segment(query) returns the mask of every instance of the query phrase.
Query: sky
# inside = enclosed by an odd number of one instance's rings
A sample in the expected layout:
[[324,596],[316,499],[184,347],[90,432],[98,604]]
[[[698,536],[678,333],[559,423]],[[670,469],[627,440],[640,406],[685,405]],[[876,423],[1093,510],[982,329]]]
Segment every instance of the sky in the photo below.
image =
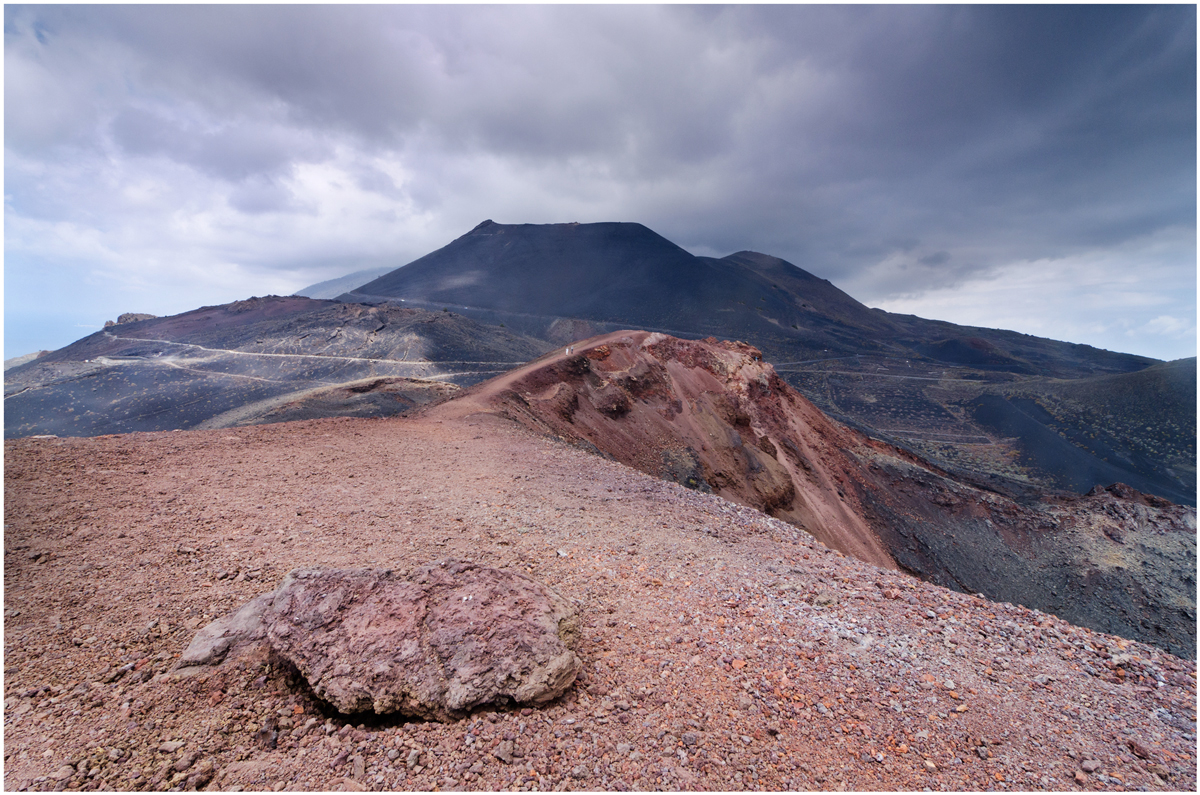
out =
[[866,305],[959,323],[1008,329],[1169,360],[1196,354],[1196,6],[354,6],[6,5],[4,63],[4,356],[61,347],[128,311],[167,315],[256,295],[283,294],[361,269],[401,266],[462,236],[485,218],[502,223],[637,221],[698,255],[720,256],[747,249],[779,256],[837,285]]

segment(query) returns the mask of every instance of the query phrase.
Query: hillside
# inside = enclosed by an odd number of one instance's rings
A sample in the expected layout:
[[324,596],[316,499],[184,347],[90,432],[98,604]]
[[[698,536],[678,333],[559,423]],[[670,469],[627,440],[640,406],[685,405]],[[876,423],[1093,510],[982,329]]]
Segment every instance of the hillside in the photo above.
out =
[[1021,502],[958,478],[910,454],[833,422],[779,378],[756,349],[737,343],[683,340],[645,332],[616,332],[579,343],[465,391],[454,399],[423,410],[428,418],[459,418],[487,412],[517,421],[525,427],[594,450],[648,473],[755,508],[803,529],[829,547],[882,567],[903,569],[940,584],[1053,612],[1075,623],[1152,643],[1181,656],[1195,656],[1195,511],[1121,487],[1076,498],[1052,494]]
[[[1136,489],[1174,481],[1181,485],[1176,496],[1167,495],[1179,503],[1194,504],[1196,484],[1196,428],[1197,382],[1196,357],[1153,365],[1138,372],[1065,381],[1045,379],[1030,380],[999,390],[1009,403],[1059,435],[1065,443],[1092,454],[1086,465],[1094,466],[1097,458]],[[1043,468],[1054,476],[1063,488],[1080,487],[1090,479],[1061,466]]]
[[387,306],[370,307],[296,297],[269,297],[207,307],[174,316],[115,325],[5,373],[5,438],[42,434],[69,436],[226,426],[328,416],[392,416],[452,392],[457,386],[481,380],[542,353],[550,344],[450,313]]
[[[1081,628],[1046,613],[951,591],[832,552],[795,527],[727,501],[663,481],[485,414],[461,418],[337,419],[220,430],[66,439],[10,439],[5,446],[5,788],[153,790],[207,781],[208,789],[444,789],[939,790],[1195,789],[1195,665],[1146,645]],[[173,672],[173,663],[199,627],[271,589],[292,568],[314,565],[411,567],[452,556],[526,572],[568,597],[581,613],[584,674],[560,700],[540,709],[505,704],[447,725],[332,713],[262,649],[209,669]]]

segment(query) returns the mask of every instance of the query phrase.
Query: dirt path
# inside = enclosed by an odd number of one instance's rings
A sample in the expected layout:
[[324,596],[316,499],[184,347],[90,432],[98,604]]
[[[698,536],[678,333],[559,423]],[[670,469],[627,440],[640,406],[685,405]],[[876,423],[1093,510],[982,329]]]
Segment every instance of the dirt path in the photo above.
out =
[[[1195,666],[1151,648],[1074,627],[1047,615],[948,591],[829,552],[793,528],[753,511],[641,475],[614,463],[470,412],[460,420],[326,420],[221,430],[5,442],[5,788],[10,789],[165,789],[211,779],[208,789],[913,789],[1195,789]],[[171,676],[173,662],[200,626],[274,587],[289,569],[306,565],[408,567],[449,556],[524,570],[575,602],[583,619],[584,676],[559,702],[540,710],[500,707],[448,725],[334,716],[266,659],[242,659],[188,679]]]

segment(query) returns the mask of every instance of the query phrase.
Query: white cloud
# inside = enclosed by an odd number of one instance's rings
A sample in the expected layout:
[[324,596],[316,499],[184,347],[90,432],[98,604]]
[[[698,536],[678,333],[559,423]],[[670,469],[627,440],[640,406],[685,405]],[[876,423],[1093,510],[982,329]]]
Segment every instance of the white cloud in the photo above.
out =
[[868,304],[885,310],[940,319],[964,325],[1009,329],[1038,336],[1089,344],[1096,347],[1166,359],[1196,356],[1196,269],[1186,259],[1191,240],[1190,230],[1176,229],[1111,250],[1098,250],[1050,260],[1026,260],[999,264],[982,275],[964,277],[949,288],[917,290]]

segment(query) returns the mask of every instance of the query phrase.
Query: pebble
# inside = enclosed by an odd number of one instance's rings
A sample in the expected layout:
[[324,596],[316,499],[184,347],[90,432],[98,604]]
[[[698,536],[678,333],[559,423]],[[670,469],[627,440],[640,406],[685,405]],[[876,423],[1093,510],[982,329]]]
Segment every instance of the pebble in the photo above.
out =
[[73,777],[76,773],[76,769],[72,766],[68,764],[60,767],[53,772],[50,777],[58,781],[64,781]]
[[1081,764],[1081,769],[1086,773],[1093,773],[1101,767],[1101,762],[1097,760],[1092,759],[1090,760],[1084,760]]
[[173,753],[180,749],[186,743],[183,741],[169,741],[161,743],[158,747],[158,750],[163,753]]
[[491,752],[494,756],[506,764],[511,764],[513,760],[514,744],[511,740],[504,740]]
[[1133,738],[1128,741],[1128,746],[1135,755],[1143,759],[1149,759],[1151,756],[1150,752],[1139,742]]
[[193,751],[192,753],[186,754],[176,761],[173,766],[173,769],[178,772],[183,772],[189,769],[195,762],[199,755],[198,752]]
[[926,771],[932,773],[937,772],[937,767],[935,763],[930,760],[924,760],[924,767]]

